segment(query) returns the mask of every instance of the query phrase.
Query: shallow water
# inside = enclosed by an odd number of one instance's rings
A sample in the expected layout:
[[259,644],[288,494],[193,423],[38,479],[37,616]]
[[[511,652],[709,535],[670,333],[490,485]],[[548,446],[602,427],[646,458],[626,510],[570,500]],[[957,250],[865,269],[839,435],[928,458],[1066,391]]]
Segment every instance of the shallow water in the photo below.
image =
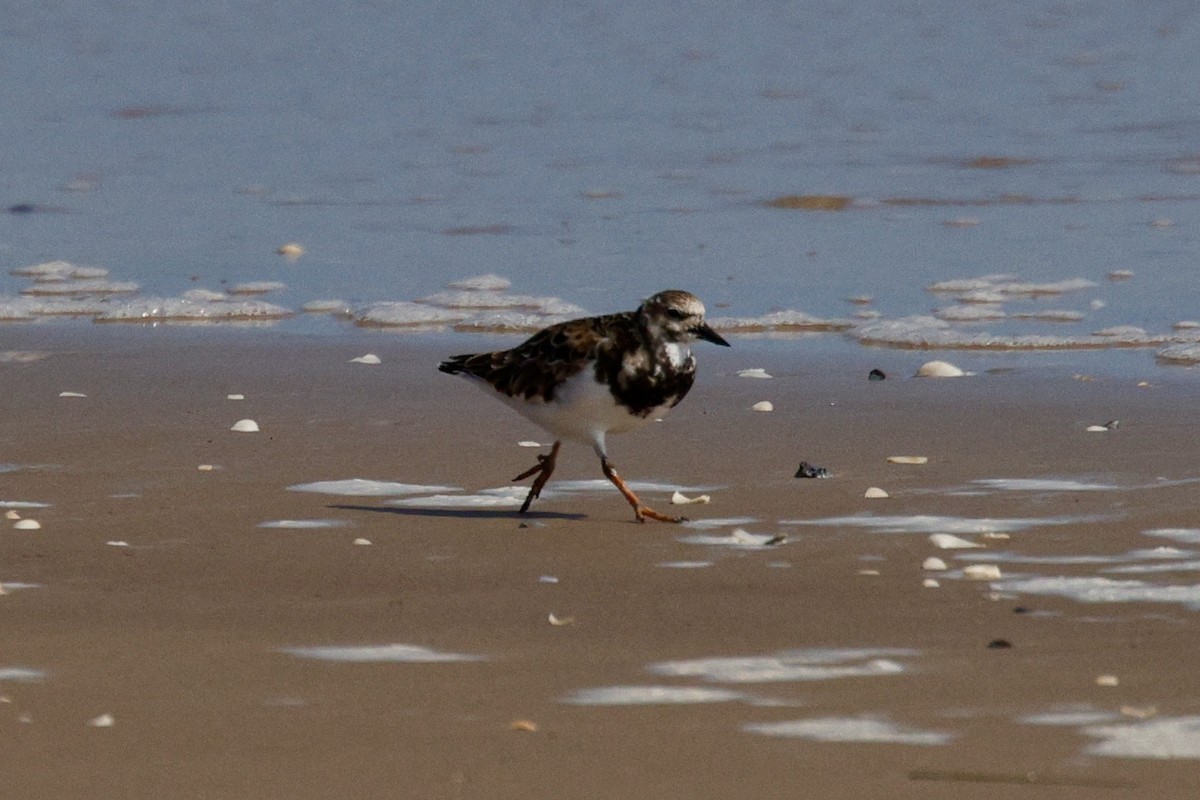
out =
[[[311,301],[337,298],[334,309],[416,299],[440,292],[450,280],[494,271],[513,280],[513,293],[554,298],[594,313],[622,309],[665,286],[686,286],[705,298],[713,314],[736,320],[785,309],[837,321],[864,309],[892,320],[961,306],[955,295],[926,289],[949,280],[1008,274],[1003,284],[1058,284],[1061,294],[1010,293],[986,322],[954,321],[956,346],[1032,346],[1036,337],[1064,337],[1070,347],[1098,346],[1092,333],[1118,326],[1139,326],[1153,341],[1195,317],[1192,273],[1200,228],[1200,166],[1193,109],[1200,87],[1197,20],[1189,4],[1056,3],[1034,0],[996,6],[936,0],[916,7],[879,3],[762,4],[730,26],[725,10],[703,7],[497,4],[333,7],[304,0],[286,6],[186,5],[9,4],[0,64],[7,84],[0,231],[2,272],[56,259],[110,269],[110,288],[138,284],[141,297],[178,301],[186,291],[286,287],[245,302],[296,311]],[[29,281],[4,274],[0,295],[15,296]],[[283,324],[328,330],[328,319],[309,316]],[[271,310],[251,304],[235,317],[257,319]],[[111,294],[102,310],[133,301]]]

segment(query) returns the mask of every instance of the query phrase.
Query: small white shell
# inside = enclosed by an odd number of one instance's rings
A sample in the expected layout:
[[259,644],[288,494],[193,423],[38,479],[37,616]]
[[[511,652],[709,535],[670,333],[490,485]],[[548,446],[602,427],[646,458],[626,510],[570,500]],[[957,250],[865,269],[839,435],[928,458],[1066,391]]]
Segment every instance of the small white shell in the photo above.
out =
[[373,544],[369,539],[363,538],[356,538],[353,542],[354,545],[361,546],[369,546]]
[[964,568],[963,573],[964,577],[974,580],[999,580],[1002,576],[999,566],[992,564],[974,564]]
[[708,495],[701,495],[690,498],[678,491],[675,491],[670,499],[670,503],[674,505],[703,504],[707,504],[711,502],[711,497]]
[[888,463],[914,465],[926,464],[929,460],[928,457],[922,456],[890,456],[886,459]]
[[60,392],[58,396],[64,398],[85,398],[88,396],[83,393],[71,391],[64,391]]
[[891,497],[890,496],[887,491],[879,487],[869,487],[864,494],[864,498],[879,499]]
[[86,725],[93,727],[98,727],[105,728],[115,726],[115,718],[112,714],[106,713],[98,716],[88,721]]
[[564,626],[573,624],[575,621],[575,617],[565,617],[561,618],[556,616],[552,611],[548,616],[549,623],[554,626]]
[[539,442],[528,440],[518,441],[517,445],[520,447],[529,448],[539,448],[543,446]]
[[937,579],[927,578],[922,581],[922,586],[925,588],[940,588],[940,583]]
[[1107,432],[1111,429],[1103,425],[1091,425],[1086,428],[1086,432]]
[[752,410],[758,412],[770,412],[774,410],[773,404],[769,401],[761,401],[756,403],[752,406]]
[[40,522],[34,519],[20,519],[14,523],[13,528],[17,530],[34,530],[41,529],[41,525]]
[[228,394],[227,397],[228,400],[236,401],[240,401],[245,399],[245,394]]
[[214,465],[210,464],[201,464],[196,468],[200,471],[211,471],[214,469]]
[[305,248],[299,244],[294,242],[290,242],[279,246],[275,252],[284,257],[290,262],[294,262],[305,254]]
[[922,569],[933,571],[943,571],[949,568],[944,560],[936,557],[930,557],[925,559],[922,565]]
[[17,520],[22,519],[20,515],[17,511],[13,510],[9,510],[5,512],[5,518],[11,520]]
[[763,379],[769,379],[773,377],[765,369],[759,368],[749,368],[738,371],[737,375],[744,378]]
[[941,549],[955,549],[978,548],[984,547],[983,545],[967,540],[951,534],[941,533],[936,533],[929,536],[929,540],[937,547]]
[[239,432],[258,432],[260,429],[256,421],[249,419],[243,419],[236,422],[231,428],[232,431]]
[[920,367],[915,375],[918,377],[934,377],[938,378],[953,377],[959,377],[967,375],[962,369],[948,362],[935,360],[927,362]]
[[348,361],[351,363],[359,363],[373,365],[381,364],[381,359],[376,355],[372,353],[368,353],[358,357],[353,358]]
[[1101,675],[1096,677],[1095,682],[1098,686],[1114,687],[1119,685],[1119,678],[1115,675],[1105,674],[1107,675]]
[[120,547],[130,547],[129,543],[123,540],[115,540],[111,541],[107,541],[106,544],[107,546]]

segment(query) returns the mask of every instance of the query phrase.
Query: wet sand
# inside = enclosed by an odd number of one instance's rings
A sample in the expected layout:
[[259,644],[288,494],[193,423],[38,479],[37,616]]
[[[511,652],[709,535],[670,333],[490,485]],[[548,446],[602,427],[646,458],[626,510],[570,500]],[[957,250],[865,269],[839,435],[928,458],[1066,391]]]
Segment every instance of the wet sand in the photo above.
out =
[[[1195,484],[1167,483],[1200,477],[1194,375],[1147,366],[1148,388],[1132,379],[1035,366],[959,379],[906,379],[929,354],[864,350],[838,361],[809,357],[803,340],[788,348],[702,349],[698,387],[664,424],[611,440],[612,458],[625,478],[715,488],[711,505],[685,508],[694,519],[753,517],[749,532],[787,535],[786,543],[764,548],[694,545],[682,537],[733,532],[638,523],[615,492],[547,496],[526,519],[509,509],[397,508],[384,499],[287,491],[295,483],[356,478],[479,489],[505,486],[538,452],[515,443],[547,436],[473,387],[435,371],[439,357],[495,340],[355,336],[315,338],[161,330],[105,331],[19,327],[1,331],[0,350],[50,352],[42,361],[0,361],[0,464],[0,500],[50,503],[17,512],[43,528],[0,532],[0,581],[13,587],[0,600],[4,620],[0,669],[40,670],[38,680],[0,679],[6,797],[396,798],[730,798],[1191,797],[1196,760],[1102,757],[1081,725],[1028,725],[1027,715],[1086,710],[1121,726],[1200,715],[1196,614],[1183,603],[1085,603],[1071,597],[1008,593],[999,585],[922,571],[930,555],[961,569],[960,551],[935,549],[924,532],[884,533],[852,524],[788,524],[859,514],[1069,521],[1012,531],[1008,540],[960,534],[996,553],[1115,556],[1177,542],[1142,534],[1146,529],[1195,527],[1200,517]],[[875,719],[944,743],[836,742],[758,734],[745,726],[832,719]],[[283,648],[404,644],[478,660],[347,664],[294,656]],[[577,692],[608,687],[677,687],[724,690],[734,699],[708,703],[583,705]],[[706,679],[665,663],[745,656],[766,680]],[[972,480],[1062,478],[1119,487],[1093,491],[982,491]],[[1105,565],[997,563],[1005,574],[1098,576]],[[782,675],[789,651],[830,659],[854,675]],[[568,445],[556,479],[600,478],[593,454]],[[257,527],[264,521],[336,519],[342,527],[292,530]],[[1190,587],[1196,574],[1106,576]],[[829,468],[831,480],[793,479],[800,459]],[[927,455],[924,466],[887,464],[890,455]],[[736,377],[746,367],[766,367],[772,381]],[[258,421],[260,433],[229,431],[243,417]],[[867,486],[886,488],[890,499],[864,500]],[[1084,429],[1116,418],[1121,427],[1099,434]],[[879,383],[865,379],[875,365],[894,377]],[[381,365],[347,363],[369,350]],[[775,412],[748,410],[766,398]],[[666,494],[645,497],[667,511]],[[107,713],[111,727],[87,724]]]

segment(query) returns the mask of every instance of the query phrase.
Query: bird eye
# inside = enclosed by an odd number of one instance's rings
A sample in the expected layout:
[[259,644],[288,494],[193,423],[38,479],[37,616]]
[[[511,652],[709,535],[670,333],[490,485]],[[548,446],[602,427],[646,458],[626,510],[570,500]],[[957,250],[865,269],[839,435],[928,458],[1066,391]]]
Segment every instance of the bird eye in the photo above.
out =
[[681,320],[685,318],[686,314],[680,310],[676,308],[671,308],[667,310],[667,315],[671,318],[677,320]]

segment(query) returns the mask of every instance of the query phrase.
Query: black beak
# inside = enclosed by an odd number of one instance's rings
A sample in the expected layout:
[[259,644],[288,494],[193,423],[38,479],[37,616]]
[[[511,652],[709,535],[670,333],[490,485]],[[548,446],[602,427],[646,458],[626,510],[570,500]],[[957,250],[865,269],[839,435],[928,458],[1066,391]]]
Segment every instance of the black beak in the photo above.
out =
[[715,331],[706,324],[701,324],[692,331],[698,338],[721,346],[730,347],[729,343]]

